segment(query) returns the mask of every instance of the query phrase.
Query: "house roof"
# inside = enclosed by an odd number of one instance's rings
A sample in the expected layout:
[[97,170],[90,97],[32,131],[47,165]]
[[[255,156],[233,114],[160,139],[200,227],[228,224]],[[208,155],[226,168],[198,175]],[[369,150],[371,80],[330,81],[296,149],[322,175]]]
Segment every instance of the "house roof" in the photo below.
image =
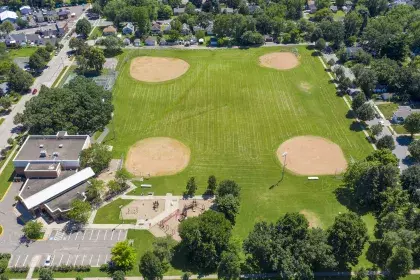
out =
[[45,206],[47,206],[51,212],[55,212],[57,211],[64,212],[70,210],[72,201],[76,199],[83,200],[83,201],[87,198],[84,194],[88,188],[89,184],[88,182],[85,182],[81,184],[80,185],[73,188],[59,196],[50,200],[46,203],[45,202]]
[[[29,135],[14,159],[14,161],[51,161],[74,160],[78,160],[80,153],[88,140],[89,135],[66,135],[62,137],[55,135]],[[41,151],[46,151],[46,157],[41,157]],[[58,157],[53,157],[54,152],[58,153]]]
[[3,21],[10,18],[11,19],[17,19],[17,14],[15,12],[9,11],[5,11],[1,13],[0,14],[0,20]]
[[109,27],[104,28],[103,32],[108,33],[116,33],[117,31],[117,29],[116,28],[112,26],[107,26]]
[[222,8],[221,11],[222,14],[224,12],[229,13],[233,13],[234,11],[234,9],[232,8]]
[[22,8],[21,6],[19,10],[21,10],[21,11],[25,9],[31,9],[30,6],[22,6]]
[[141,40],[137,38],[137,39],[134,40],[134,42],[140,42]]
[[133,30],[134,29],[134,25],[130,22],[128,22],[124,27],[124,28],[128,28]]
[[154,42],[157,40],[153,37],[148,37],[148,39],[147,37],[145,41],[150,41],[148,42],[154,41]]
[[[59,181],[54,183],[38,192],[26,198],[21,196],[25,205],[29,210],[65,192],[87,180],[95,175],[92,169],[88,167],[65,178],[58,176]],[[30,187],[31,179],[29,179],[25,184],[26,188]],[[44,179],[36,179],[39,180],[46,180]]]
[[185,12],[185,8],[174,8],[173,11],[175,13],[184,13]]

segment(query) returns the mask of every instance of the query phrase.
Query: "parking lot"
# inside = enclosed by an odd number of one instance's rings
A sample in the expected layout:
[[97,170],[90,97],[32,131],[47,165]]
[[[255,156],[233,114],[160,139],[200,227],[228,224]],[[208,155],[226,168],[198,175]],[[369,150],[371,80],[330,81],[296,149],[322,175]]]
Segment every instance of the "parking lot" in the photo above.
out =
[[68,234],[62,231],[58,231],[56,230],[52,231],[48,239],[50,241],[65,241],[69,242],[73,241],[82,242],[88,242],[109,241],[114,242],[109,244],[115,243],[119,241],[125,240],[127,235],[127,230],[119,229],[112,230],[110,229],[106,230],[94,229],[87,229],[87,230],[75,232]]
[[[106,253],[102,254],[74,254],[66,252],[61,253],[51,254],[51,266],[68,265],[89,265],[93,267],[98,267],[104,264],[109,262],[111,255]],[[29,266],[33,257],[37,255],[12,255],[9,261],[9,267],[20,267]],[[49,254],[42,254],[36,266],[40,267],[45,265],[45,262]]]

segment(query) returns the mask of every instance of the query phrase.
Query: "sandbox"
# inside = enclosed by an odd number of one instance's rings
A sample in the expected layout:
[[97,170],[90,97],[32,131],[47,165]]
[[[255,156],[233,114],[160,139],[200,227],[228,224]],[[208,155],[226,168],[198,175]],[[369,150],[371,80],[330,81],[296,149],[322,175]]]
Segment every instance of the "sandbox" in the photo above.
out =
[[298,136],[290,139],[282,143],[277,151],[277,156],[280,162],[284,165],[284,158],[282,155],[287,151],[286,162],[286,168],[295,173],[301,175],[331,175],[341,173],[346,169],[347,163],[341,148],[336,144],[322,137],[310,136]]
[[155,176],[172,175],[182,171],[189,163],[191,153],[189,148],[182,143],[174,139],[165,137],[154,137],[141,140],[131,147],[126,158],[125,165],[127,170],[136,176],[149,177]]
[[134,79],[145,82],[161,82],[170,80],[175,79],[181,76],[187,72],[189,68],[189,64],[185,61],[180,59],[174,58],[156,57],[152,57],[144,56],[142,57],[138,57],[132,60],[130,67],[130,74]]
[[135,200],[123,207],[121,213],[125,221],[126,220],[137,220],[142,219],[146,221],[155,217],[159,214],[164,211],[165,207],[165,199],[151,199],[149,200]]
[[298,66],[299,65],[299,61],[295,54],[294,54],[290,52],[276,52],[272,53],[266,54],[258,58],[261,66],[277,69],[280,70],[286,70],[294,68]]

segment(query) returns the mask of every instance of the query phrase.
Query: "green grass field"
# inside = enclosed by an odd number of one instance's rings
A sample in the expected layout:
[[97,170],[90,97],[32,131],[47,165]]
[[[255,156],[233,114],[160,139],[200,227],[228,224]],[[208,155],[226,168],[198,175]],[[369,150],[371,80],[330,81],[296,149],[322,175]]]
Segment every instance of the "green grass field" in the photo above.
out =
[[[286,72],[258,66],[258,57],[266,53],[280,50],[280,48],[264,48],[244,50],[190,50],[139,50],[127,52],[120,56],[119,75],[114,90],[116,140],[109,136],[105,141],[113,146],[114,157],[118,158],[127,152],[130,146],[140,140],[148,137],[163,136],[172,137],[181,141],[191,148],[191,159],[188,167],[177,175],[154,178],[149,181],[155,194],[164,194],[168,192],[181,195],[190,176],[195,176],[199,186],[197,193],[204,193],[208,176],[214,174],[218,180],[232,179],[238,182],[242,188],[241,208],[234,231],[235,235],[245,238],[256,222],[263,220],[274,221],[286,212],[306,210],[314,212],[319,218],[323,227],[331,225],[336,215],[346,210],[345,206],[339,203],[334,192],[341,182],[333,176],[323,176],[317,181],[308,181],[306,177],[298,176],[288,173],[278,186],[271,188],[281,177],[281,166],[275,154],[276,149],[284,141],[297,135],[315,135],[325,137],[340,145],[348,161],[363,158],[373,150],[353,120],[345,118],[348,110],[342,98],[337,97],[334,86],[330,82],[318,58],[313,56],[305,47],[299,47],[300,66]],[[190,65],[188,72],[179,79],[158,84],[141,83],[131,78],[129,72],[131,58],[142,55],[176,57],[187,61]],[[309,85],[310,90],[304,90],[303,84]]]
[[[12,177],[14,170],[13,161],[12,161],[15,154],[11,155],[10,155],[10,151],[7,156],[11,156],[11,159],[5,167],[3,171],[0,175],[0,202],[7,191],[8,191],[9,187],[13,180],[13,175]],[[4,163],[1,162],[0,166],[3,166]]]
[[386,119],[391,119],[394,113],[398,108],[398,104],[393,103],[389,102],[391,103],[387,103],[379,104],[377,105],[380,110],[384,115]]
[[[97,213],[94,219],[94,223],[97,224],[119,224],[123,221],[120,218],[120,206],[124,206],[133,201],[131,200],[124,200],[120,198],[99,209],[98,209]],[[131,224],[135,224],[137,220],[124,220],[124,223]]]
[[30,57],[37,49],[37,47],[21,47],[23,48],[11,49],[8,54],[11,59],[18,57]]

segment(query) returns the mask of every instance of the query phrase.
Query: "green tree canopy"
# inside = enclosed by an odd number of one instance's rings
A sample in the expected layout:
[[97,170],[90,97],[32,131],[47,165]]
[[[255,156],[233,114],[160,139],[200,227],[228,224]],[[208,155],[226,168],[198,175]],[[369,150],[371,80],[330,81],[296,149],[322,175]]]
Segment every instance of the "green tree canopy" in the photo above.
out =
[[394,150],[395,148],[395,142],[392,136],[391,135],[387,135],[378,140],[378,141],[376,144],[377,148],[380,149],[385,149]]
[[150,280],[163,279],[163,275],[165,272],[165,268],[164,266],[157,256],[150,251],[148,251],[140,258],[139,270],[142,275],[146,280]]
[[135,264],[137,256],[137,254],[134,248],[128,244],[128,241],[122,241],[124,242],[119,242],[115,244],[111,251],[111,256],[112,254],[111,260],[118,269],[121,270],[125,271],[129,270],[133,268]]
[[226,194],[228,195],[221,196],[217,196],[216,199],[217,211],[218,211],[224,214],[226,219],[230,221],[233,225],[235,224],[236,216],[239,212],[240,204],[239,198],[236,197],[231,194]]
[[80,164],[82,168],[91,167],[96,174],[97,174],[108,168],[110,162],[112,158],[112,153],[107,146],[99,143],[94,143],[88,148],[81,151],[80,158]]
[[235,181],[231,180],[225,180],[220,182],[218,187],[217,190],[217,195],[220,196],[224,196],[230,194],[231,194],[235,197],[239,198],[241,189],[240,187]]
[[10,70],[8,74],[8,83],[11,90],[21,93],[28,91],[31,86],[33,82],[33,78],[32,75],[25,71],[19,68],[15,63],[10,66]]
[[71,210],[67,212],[67,217],[74,222],[81,224],[85,224],[88,220],[91,213],[91,205],[87,202],[76,199],[72,201],[71,206]]
[[185,194],[189,196],[194,196],[195,193],[198,187],[195,181],[195,177],[190,177],[188,181],[186,186],[186,190]]
[[81,18],[83,19],[78,20],[76,24],[76,28],[75,30],[77,34],[82,35],[86,39],[91,31],[92,27],[90,23],[86,18]]
[[392,254],[390,258],[389,258],[387,262],[386,267],[390,275],[393,279],[398,279],[407,275],[410,274],[410,271],[413,267],[413,259],[410,250],[406,248],[400,247],[398,247],[394,249]]
[[420,201],[420,166],[418,165],[413,165],[408,168],[402,172],[401,179],[401,184],[403,189],[408,191],[410,193],[411,199],[415,202],[419,203]]
[[39,272],[39,279],[42,280],[54,280],[53,275],[53,271],[49,268],[40,268],[38,272]]
[[23,232],[26,237],[30,239],[38,239],[41,237],[42,233],[43,226],[42,223],[34,221],[28,221],[22,229]]
[[412,113],[406,118],[404,124],[404,128],[411,134],[412,138],[414,134],[419,133],[420,133],[420,113]]
[[56,134],[57,131],[66,130],[70,134],[89,134],[95,131],[103,129],[110,120],[113,109],[111,102],[111,92],[105,90],[93,81],[82,77],[77,77],[62,88],[53,88],[51,89],[43,86],[37,98],[33,98],[27,102],[23,117],[23,124],[28,127],[31,134],[46,135]]

